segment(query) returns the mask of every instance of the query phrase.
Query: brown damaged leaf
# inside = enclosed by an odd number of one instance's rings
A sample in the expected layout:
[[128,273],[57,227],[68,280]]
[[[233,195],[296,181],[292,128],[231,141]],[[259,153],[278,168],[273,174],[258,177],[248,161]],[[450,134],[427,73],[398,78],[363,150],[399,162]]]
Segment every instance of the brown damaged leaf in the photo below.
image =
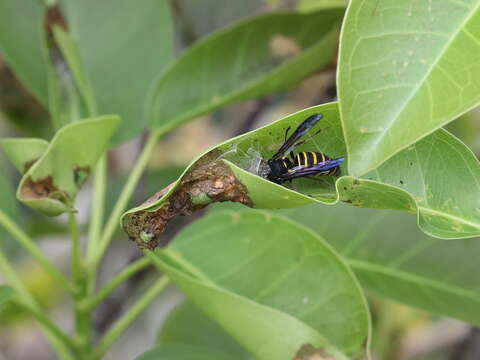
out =
[[[26,179],[21,188],[20,191],[22,198],[29,199],[39,199],[46,198],[55,199],[67,204],[72,202],[72,198],[67,192],[59,190],[55,184],[51,175],[34,181],[30,176]],[[76,185],[80,187],[86,180],[91,171],[89,166],[76,166],[73,170],[73,174]],[[35,161],[31,165],[25,164],[27,171]]]
[[[3,148],[18,170],[23,171],[24,167],[28,167],[19,184],[16,193],[17,198],[26,205],[49,216],[57,216],[66,212],[74,211],[74,201],[81,186],[87,179],[98,159],[106,149],[109,141],[119,121],[118,117],[110,115],[84,119],[67,125],[58,130],[50,143],[37,139],[6,139],[0,143]],[[33,165],[27,163],[39,158]]]
[[77,187],[81,187],[87,179],[90,174],[91,170],[89,166],[78,166],[73,169],[74,174],[74,181],[77,186]]
[[50,60],[52,64],[57,65],[59,63],[66,64],[60,49],[57,44],[54,37],[53,28],[56,26],[62,29],[63,31],[68,32],[68,26],[66,21],[58,5],[48,8],[44,20],[44,24],[46,41],[49,51]]
[[22,197],[29,199],[53,198],[61,200],[68,200],[68,195],[64,192],[59,191],[53,182],[52,176],[49,176],[35,181],[29,176],[24,183],[21,189],[21,193]]
[[64,31],[68,31],[68,25],[65,18],[62,13],[60,8],[57,4],[53,6],[48,8],[48,9],[45,16],[45,26],[47,29],[51,29],[54,25],[61,27]]
[[[164,232],[170,220],[178,216],[190,215],[194,212],[203,208],[211,203],[228,201],[241,203],[248,206],[253,207],[253,203],[249,197],[246,188],[234,175],[230,169],[220,158],[221,152],[214,150],[202,157],[183,177],[175,190],[159,209],[152,211],[144,210],[133,213],[127,214],[123,220],[123,226],[128,235],[140,248],[153,249],[161,243],[160,235]],[[177,183],[173,183],[147,200],[143,205],[157,201],[170,191]]]

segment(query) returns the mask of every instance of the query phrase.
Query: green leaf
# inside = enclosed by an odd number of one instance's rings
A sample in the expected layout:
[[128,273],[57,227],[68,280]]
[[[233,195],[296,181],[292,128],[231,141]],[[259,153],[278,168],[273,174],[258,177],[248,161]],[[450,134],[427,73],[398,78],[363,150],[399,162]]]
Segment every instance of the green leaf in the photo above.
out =
[[5,138],[0,140],[0,148],[2,148],[8,158],[19,172],[23,174],[44,154],[48,147],[48,143],[46,140],[34,138]]
[[[320,151],[332,157],[345,157],[346,151],[336,102],[313,107],[288,116],[267,126],[229,140],[199,157],[184,173],[177,182],[154,195],[143,204],[126,212],[122,218],[122,225],[131,238],[141,246],[153,248],[160,242],[160,236],[170,220],[177,215],[186,215],[213,202],[232,201],[258,208],[275,209],[295,207],[316,202],[332,204],[342,201],[361,207],[392,209],[418,213],[420,228],[433,236],[447,238],[462,238],[480,235],[480,165],[474,154],[459,141],[444,130],[439,130],[393,157],[375,171],[359,179],[345,174],[347,165],[340,166],[345,175],[337,179],[329,176],[319,177],[318,181],[307,179],[296,179],[290,184],[277,185],[257,175],[261,159],[269,159],[283,143],[285,131],[288,127],[294,129],[309,116],[316,113],[322,113],[324,117],[317,126],[323,131],[311,138],[318,128],[313,129],[305,138],[309,141],[295,151]],[[347,156],[346,163],[351,161]]]
[[161,345],[187,344],[197,346],[202,346],[229,354],[234,360],[253,360],[252,356],[216,323],[197,308],[190,301],[184,301],[171,312],[160,330],[157,343]]
[[96,107],[91,89],[80,61],[79,55],[74,42],[70,35],[58,26],[54,25],[51,29],[51,36],[49,46],[50,55],[49,74],[49,106],[52,119],[54,125],[57,130],[68,124],[79,120],[88,116],[93,116],[96,112]]
[[77,192],[88,176],[96,162],[107,147],[110,139],[119,121],[117,116],[103,116],[69,124],[58,131],[50,143],[47,149],[38,161],[34,163],[24,175],[17,190],[17,198],[28,206],[52,216],[73,210],[73,202]]
[[336,49],[339,25],[344,11],[334,9],[310,14],[284,13],[263,15],[240,23],[207,37],[193,46],[165,72],[156,85],[149,109],[154,127],[174,127],[195,117],[217,109],[226,104],[239,100],[257,97],[290,87],[313,72],[327,65],[331,60]]
[[102,114],[115,113],[121,116],[122,122],[112,141],[118,144],[136,136],[145,128],[147,121],[144,111],[147,95],[155,80],[173,58],[173,27],[168,2],[164,0],[110,0],[106,1],[86,0],[63,0],[62,4],[70,27],[71,34],[77,46],[84,69],[94,92],[98,113]]
[[480,325],[480,287],[478,282],[480,242],[478,238],[453,241],[436,240],[423,234],[416,228],[415,219],[412,215],[389,211],[358,209],[344,206],[328,207],[315,205],[296,209],[282,211],[282,213],[308,226],[329,241],[342,255],[355,272],[364,287],[372,293],[432,312],[460,319],[473,324]]
[[440,129],[397,155],[370,174],[373,179],[399,187],[411,194],[417,204],[419,225],[426,233],[436,237],[449,239],[471,237],[480,235],[480,164],[475,155],[459,140],[451,135],[447,131]]
[[11,286],[0,285],[0,309],[1,307],[1,306],[9,301],[14,295],[15,294],[13,288],[9,287]]
[[[369,333],[369,317],[364,298],[352,274],[339,258],[323,240],[306,229],[284,218],[255,211],[216,213],[203,219],[184,229],[168,249],[149,254],[157,265],[186,293],[190,301],[218,323],[234,338],[258,359],[292,359],[304,344],[310,344],[340,359],[346,359],[346,355],[358,355]],[[214,252],[222,256],[210,256]],[[284,335],[288,328],[288,337]]]
[[376,168],[397,153],[469,110],[480,102],[480,63],[477,58],[480,51],[480,0],[472,0],[463,2],[446,0],[415,2],[405,0],[375,1],[352,0],[347,11],[341,38],[339,66],[339,99],[349,158],[349,169],[352,174],[361,175]]
[[173,344],[169,345],[160,345],[136,358],[136,360],[237,360],[221,352],[203,346],[179,344]]
[[39,101],[45,105],[47,104],[47,88],[46,63],[43,52],[42,27],[45,10],[40,1],[18,0],[0,0],[0,52],[9,66],[17,75],[25,86],[36,96]]

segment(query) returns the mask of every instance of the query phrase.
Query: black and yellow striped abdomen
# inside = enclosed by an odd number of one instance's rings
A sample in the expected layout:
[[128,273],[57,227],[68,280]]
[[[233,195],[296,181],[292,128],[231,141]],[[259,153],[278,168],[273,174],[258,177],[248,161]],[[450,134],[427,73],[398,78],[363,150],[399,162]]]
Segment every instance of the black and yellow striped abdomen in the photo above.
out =
[[[300,166],[311,167],[319,163],[324,162],[331,159],[331,158],[322,153],[318,152],[300,152],[296,154],[293,160],[293,166]],[[337,167],[324,172],[323,174],[332,175],[339,175],[340,169]]]
[[295,155],[294,162],[294,166],[304,166],[308,167],[313,166],[319,163],[324,161],[329,160],[329,157],[324,155],[324,154],[317,152],[299,152],[299,153]]

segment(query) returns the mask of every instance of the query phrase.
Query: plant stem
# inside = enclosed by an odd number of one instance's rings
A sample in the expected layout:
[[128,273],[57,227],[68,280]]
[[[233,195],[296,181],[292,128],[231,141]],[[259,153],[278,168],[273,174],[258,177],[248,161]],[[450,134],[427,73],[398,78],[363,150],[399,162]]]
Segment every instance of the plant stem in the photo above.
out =
[[80,243],[80,235],[75,213],[74,211],[70,211],[68,214],[69,227],[70,229],[72,244],[72,253],[71,257],[72,267],[72,274],[75,281],[77,282],[83,277],[82,274],[83,270],[82,265],[82,255]]
[[153,284],[147,291],[131,308],[128,312],[123,315],[99,342],[93,353],[92,359],[100,359],[108,349],[123,333],[133,322],[168,284],[169,280],[167,277],[163,276]]
[[29,252],[36,261],[56,280],[57,284],[69,293],[75,293],[75,288],[71,282],[49,261],[31,238],[4,212],[0,209],[0,223],[19,243],[25,250]]
[[105,153],[99,160],[94,175],[94,187],[93,202],[90,220],[89,233],[87,252],[87,257],[91,257],[100,239],[103,222],[105,206],[106,183],[107,171],[107,157]]
[[97,267],[109,245],[114,233],[118,226],[119,220],[122,213],[125,209],[132,194],[146,166],[157,141],[168,129],[161,130],[158,129],[151,132],[143,150],[131,172],[106,224],[105,229],[93,255],[91,256],[89,265],[93,268]]
[[[90,220],[89,233],[87,251],[87,260],[94,254],[100,240],[101,231],[103,224],[105,207],[107,175],[107,154],[105,153],[100,159],[96,167],[94,179],[94,186],[93,201]],[[96,280],[96,273],[95,269],[87,268],[87,293],[90,295],[94,293]]]
[[[0,271],[10,284],[15,290],[17,295],[29,310],[33,310],[33,315],[38,314],[42,314],[43,312],[36,300],[35,300],[21,280],[17,275],[13,267],[4,255],[2,251],[0,251]],[[48,326],[39,320],[41,329],[53,347],[61,358],[67,360],[74,360],[74,359],[70,350],[70,341],[66,342],[65,337],[57,327],[53,323],[49,322]]]
[[107,284],[104,288],[100,290],[96,296],[92,297],[85,301],[83,305],[84,308],[90,310],[94,309],[97,306],[111,294],[115,289],[129,278],[149,265],[150,265],[150,259],[144,257],[134,262],[124,269]]
[[92,332],[91,323],[91,312],[81,307],[80,305],[88,295],[88,275],[84,265],[82,262],[82,253],[80,243],[80,235],[77,221],[76,220],[75,212],[69,212],[69,225],[71,233],[72,247],[72,272],[76,285],[79,290],[74,298],[75,324],[77,339],[77,354],[80,358],[87,357],[91,347]]

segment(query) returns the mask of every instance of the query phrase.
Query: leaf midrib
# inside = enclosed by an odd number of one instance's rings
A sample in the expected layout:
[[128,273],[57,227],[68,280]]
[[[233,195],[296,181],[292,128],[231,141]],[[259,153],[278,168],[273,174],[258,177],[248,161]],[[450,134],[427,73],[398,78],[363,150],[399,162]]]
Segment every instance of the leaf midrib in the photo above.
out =
[[480,223],[475,223],[467,220],[453,215],[430,208],[422,207],[417,205],[417,207],[418,211],[450,219],[453,221],[476,228],[480,230]]
[[446,283],[443,283],[437,280],[431,278],[419,276],[419,275],[396,268],[392,268],[366,261],[350,258],[344,258],[347,262],[354,270],[357,269],[367,271],[371,273],[378,273],[394,277],[400,280],[406,281],[410,283],[414,283],[420,286],[428,286],[437,290],[470,299],[480,304],[480,294],[467,290],[463,288]]

